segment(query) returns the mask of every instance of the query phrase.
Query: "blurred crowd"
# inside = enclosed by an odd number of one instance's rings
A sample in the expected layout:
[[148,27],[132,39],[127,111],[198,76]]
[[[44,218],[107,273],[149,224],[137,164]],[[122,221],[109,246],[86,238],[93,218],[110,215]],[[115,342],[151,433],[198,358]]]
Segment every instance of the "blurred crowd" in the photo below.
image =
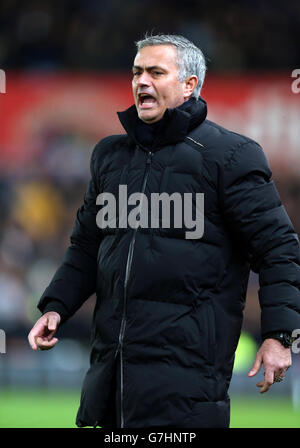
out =
[[135,50],[134,42],[142,37],[145,31],[182,34],[193,41],[203,49],[211,71],[278,70],[300,66],[299,60],[300,34],[300,4],[298,0],[290,0],[286,3],[281,0],[274,0],[270,2],[258,0],[191,0],[187,3],[181,0],[92,0],[61,0],[57,2],[46,0],[29,0],[25,2],[18,0],[2,0],[0,4],[0,66],[9,69],[43,69],[50,70],[65,69],[88,70],[127,70],[131,65]]
[[[89,175],[89,161],[93,143],[73,135],[49,135],[45,138],[43,151],[39,157],[27,168],[13,174],[0,173],[0,205],[1,209],[0,222],[0,328],[4,329],[8,336],[24,336],[40,314],[36,307],[39,297],[50,281],[62,258],[66,248],[70,243],[69,239],[76,215],[77,208],[81,205]],[[91,315],[88,308],[86,321],[81,319],[79,336],[88,338]],[[72,331],[77,331],[75,319],[75,325]]]

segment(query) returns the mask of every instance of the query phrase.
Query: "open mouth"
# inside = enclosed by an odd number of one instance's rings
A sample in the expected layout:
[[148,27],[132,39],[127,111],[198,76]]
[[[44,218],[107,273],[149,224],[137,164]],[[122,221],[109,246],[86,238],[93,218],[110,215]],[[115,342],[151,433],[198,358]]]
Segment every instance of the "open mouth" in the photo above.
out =
[[151,95],[147,93],[140,93],[138,96],[139,102],[138,102],[140,107],[143,108],[149,108],[153,106],[157,102],[155,98]]

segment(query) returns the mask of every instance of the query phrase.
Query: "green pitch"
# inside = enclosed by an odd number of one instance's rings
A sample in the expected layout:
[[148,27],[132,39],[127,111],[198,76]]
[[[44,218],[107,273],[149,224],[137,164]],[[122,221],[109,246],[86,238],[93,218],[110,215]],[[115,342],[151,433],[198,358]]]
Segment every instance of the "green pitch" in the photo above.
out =
[[[75,423],[76,414],[79,404],[80,392],[28,390],[23,390],[4,391],[0,392],[0,428],[75,428]],[[296,410],[288,399],[274,399],[265,396],[253,397],[235,397],[231,396],[231,428],[300,428],[300,409]]]

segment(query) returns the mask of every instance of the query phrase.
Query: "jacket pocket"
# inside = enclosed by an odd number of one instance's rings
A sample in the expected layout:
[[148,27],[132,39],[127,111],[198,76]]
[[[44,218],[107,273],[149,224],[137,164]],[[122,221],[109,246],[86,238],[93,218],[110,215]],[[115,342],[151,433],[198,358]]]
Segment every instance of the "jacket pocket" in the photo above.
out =
[[181,423],[181,427],[186,428],[228,428],[230,423],[230,398],[221,401],[209,402],[195,402],[190,415],[187,416]]

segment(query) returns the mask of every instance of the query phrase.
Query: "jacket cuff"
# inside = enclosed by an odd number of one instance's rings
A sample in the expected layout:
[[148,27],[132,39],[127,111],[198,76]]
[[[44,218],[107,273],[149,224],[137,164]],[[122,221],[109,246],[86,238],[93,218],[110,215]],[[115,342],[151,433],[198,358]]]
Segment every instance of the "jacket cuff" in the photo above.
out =
[[280,331],[275,331],[267,333],[264,334],[262,338],[264,340],[269,338],[273,338],[275,336],[279,334],[277,333],[285,333],[289,335],[290,337],[292,333],[291,331],[282,330]]
[[47,296],[46,301],[46,303],[41,311],[43,315],[47,312],[51,311],[55,311],[56,312],[60,315],[61,319],[60,324],[63,324],[70,316],[66,308],[62,303],[62,302],[56,299],[48,298]]

